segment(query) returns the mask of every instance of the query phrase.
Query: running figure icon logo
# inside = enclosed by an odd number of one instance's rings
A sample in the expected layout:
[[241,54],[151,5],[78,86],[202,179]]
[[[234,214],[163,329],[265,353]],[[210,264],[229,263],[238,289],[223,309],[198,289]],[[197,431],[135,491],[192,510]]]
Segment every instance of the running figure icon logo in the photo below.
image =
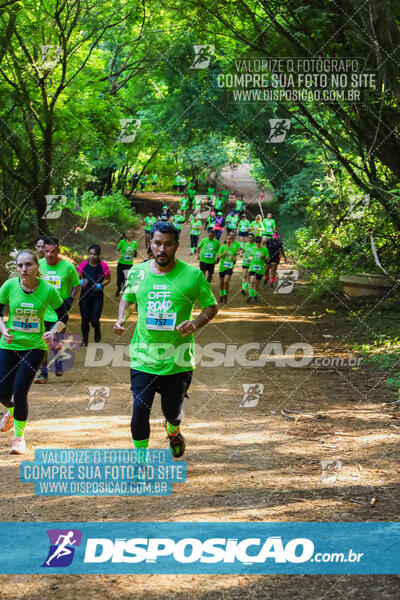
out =
[[59,45],[41,45],[41,61],[38,68],[45,70],[50,69],[50,70],[54,68],[59,60],[63,48]]
[[193,47],[195,55],[193,61],[192,65],[189,67],[192,69],[205,69],[209,67],[210,62],[215,50],[215,46],[209,44],[207,45],[194,45]]
[[74,556],[75,548],[81,546],[82,537],[82,533],[80,530],[68,529],[56,529],[52,530],[46,530],[49,537],[50,547],[47,558],[41,566],[44,567],[66,567],[71,564]]
[[57,219],[61,216],[63,207],[66,205],[67,197],[64,195],[45,195],[46,203],[46,209],[42,219]]
[[290,270],[278,271],[279,279],[278,284],[273,293],[286,294],[291,293],[294,287],[294,285],[298,278],[298,271],[293,269],[294,270]]
[[271,130],[269,135],[267,139],[267,143],[282,143],[285,139],[288,132],[290,128],[291,123],[290,119],[269,119]]
[[110,388],[105,386],[89,386],[89,396],[90,394],[88,405],[85,410],[101,410],[104,408],[106,400],[110,397]]
[[333,485],[336,481],[339,473],[342,469],[342,464],[341,460],[320,460],[321,468],[321,474],[318,481],[318,484],[327,485]]
[[140,119],[130,118],[121,118],[120,121],[121,131],[119,136],[116,141],[120,143],[131,143],[135,141],[136,137],[137,131],[140,127],[141,123]]
[[264,389],[264,385],[256,383],[257,384],[242,384],[243,390],[243,397],[239,407],[250,408],[257,407],[259,400],[263,393]]

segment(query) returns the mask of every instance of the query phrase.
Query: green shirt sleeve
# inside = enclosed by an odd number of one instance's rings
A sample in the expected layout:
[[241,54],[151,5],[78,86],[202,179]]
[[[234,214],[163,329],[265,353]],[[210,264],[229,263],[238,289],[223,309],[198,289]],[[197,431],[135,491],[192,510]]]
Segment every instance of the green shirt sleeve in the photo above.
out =
[[7,304],[9,301],[9,292],[10,280],[8,280],[1,286],[0,291],[0,303],[3,304]]
[[71,287],[74,287],[80,284],[80,279],[76,268],[73,264],[69,263],[71,265],[70,272],[70,283]]
[[63,303],[63,301],[58,292],[52,285],[51,288],[49,300],[49,305],[54,309],[58,309]]
[[200,270],[199,272],[197,284],[197,299],[200,306],[203,309],[209,306],[212,306],[216,304],[216,300],[211,290],[210,286],[205,277],[203,273]]

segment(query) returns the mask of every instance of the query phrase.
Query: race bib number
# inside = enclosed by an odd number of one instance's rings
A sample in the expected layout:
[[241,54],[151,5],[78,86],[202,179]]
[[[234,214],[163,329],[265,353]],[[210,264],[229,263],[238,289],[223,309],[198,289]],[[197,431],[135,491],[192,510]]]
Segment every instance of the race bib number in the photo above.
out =
[[44,278],[46,280],[57,289],[60,289],[61,287],[61,277],[57,275],[51,275],[47,274]]
[[133,255],[126,254],[123,258],[123,260],[127,261],[132,260],[133,256]]
[[252,270],[256,271],[260,271],[261,270],[261,266],[259,265],[253,265]]
[[22,331],[26,333],[40,333],[40,319],[37,317],[25,315],[26,316],[20,316],[13,318],[12,325],[11,329],[17,331]]
[[163,331],[172,331],[175,329],[176,317],[176,313],[147,311],[145,318],[145,323],[146,329],[152,330]]
[[212,252],[207,252],[204,254],[204,258],[214,259],[213,258],[214,256]]
[[232,269],[233,267],[233,263],[231,262],[227,262],[225,261],[223,265],[225,269]]

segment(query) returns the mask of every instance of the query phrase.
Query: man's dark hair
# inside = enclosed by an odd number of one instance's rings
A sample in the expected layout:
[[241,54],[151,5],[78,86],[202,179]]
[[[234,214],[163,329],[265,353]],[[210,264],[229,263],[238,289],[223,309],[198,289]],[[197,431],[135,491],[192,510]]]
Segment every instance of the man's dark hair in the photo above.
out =
[[45,242],[46,240],[46,236],[44,235],[39,235],[35,240],[34,244],[36,245],[38,241],[43,240]]
[[155,223],[152,228],[150,234],[150,238],[153,239],[154,235],[155,232],[159,232],[165,234],[170,234],[174,236],[175,237],[175,241],[178,242],[179,238],[179,232],[171,222],[164,221],[160,221],[156,223]]
[[59,246],[59,242],[58,238],[54,237],[46,237],[45,240],[45,245],[52,245]]
[[262,241],[262,237],[261,236],[257,236],[256,238],[255,236],[255,240],[256,242],[260,242]]

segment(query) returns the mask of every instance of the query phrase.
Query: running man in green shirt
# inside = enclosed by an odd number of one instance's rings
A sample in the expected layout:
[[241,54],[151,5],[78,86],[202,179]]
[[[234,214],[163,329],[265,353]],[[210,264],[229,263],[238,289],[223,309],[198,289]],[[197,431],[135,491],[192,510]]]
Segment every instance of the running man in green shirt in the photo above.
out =
[[197,211],[192,215],[190,217],[190,253],[191,255],[195,254],[198,244],[201,228],[201,221],[199,211]]
[[252,297],[254,298],[254,302],[257,302],[259,288],[263,275],[265,274],[266,266],[269,256],[269,250],[264,246],[262,246],[262,239],[260,235],[255,238],[255,246],[251,249],[250,256],[249,274],[250,278],[249,295],[246,302],[251,302]]
[[249,235],[250,225],[250,221],[247,219],[245,214],[242,214],[240,220],[238,224],[239,236],[239,240],[241,249],[243,249],[244,243],[246,242]]
[[[76,268],[73,264],[60,256],[60,249],[58,240],[55,238],[47,238],[45,241],[44,256],[39,262],[40,270],[44,279],[54,286],[61,298],[64,302],[68,312],[71,308],[74,299],[80,290],[80,278]],[[48,307],[45,314],[44,322],[46,331],[50,331],[58,319],[57,315],[54,310]],[[48,354],[47,351],[40,372],[34,383],[41,384],[46,384],[48,381]],[[58,378],[63,375],[63,364],[61,358],[56,358],[55,363],[55,374]],[[61,341],[58,337],[55,341]],[[67,315],[65,322],[69,319]]]
[[217,257],[218,251],[220,247],[220,242],[215,239],[215,233],[213,229],[208,230],[208,237],[202,239],[197,249],[198,258],[200,262],[199,266],[201,271],[206,275],[207,272],[207,281],[211,283]]
[[138,245],[136,241],[133,239],[134,235],[133,229],[128,228],[122,238],[117,245],[117,249],[120,253],[120,257],[117,266],[117,286],[115,296],[119,297],[120,292],[125,284],[125,275],[133,263],[133,258],[137,256]]
[[[190,384],[195,363],[194,352],[194,333],[212,320],[217,313],[216,301],[204,276],[198,268],[174,258],[179,245],[178,232],[170,222],[159,222],[152,228],[151,247],[154,259],[134,265],[129,272],[126,289],[119,306],[118,319],[114,326],[114,331],[118,336],[126,331],[125,324],[129,316],[132,305],[137,304],[137,321],[130,348],[131,366],[131,389],[133,393],[133,410],[131,430],[134,447],[138,449],[148,447],[150,432],[149,416],[156,391],[161,394],[161,404],[171,451],[174,457],[181,458],[185,449],[185,442],[179,428],[183,415],[183,401]],[[200,304],[202,311],[196,318],[192,319],[192,312],[196,301]]]
[[263,239],[263,243],[269,239],[271,239],[276,231],[276,225],[275,221],[272,217],[272,213],[268,213],[266,218],[263,219],[263,224],[264,230],[262,235]]
[[189,198],[186,194],[186,196],[183,196],[180,201],[180,209],[182,212],[184,217],[185,215],[186,217],[185,213],[189,208]]
[[245,202],[243,198],[243,195],[239,195],[241,196],[236,200],[235,207],[235,211],[238,213],[242,213],[245,209]]
[[[10,454],[23,454],[26,449],[24,434],[28,416],[28,394],[36,373],[42,362],[48,346],[55,339],[55,335],[64,327],[63,323],[67,314],[66,308],[55,286],[40,277],[39,263],[36,254],[30,250],[22,250],[17,254],[16,263],[18,277],[9,279],[0,287],[0,332],[2,336],[0,343],[0,402],[8,409],[0,422],[0,432],[6,432],[14,426],[14,437],[11,448]],[[45,331],[45,314],[48,309],[55,312],[56,318],[50,330]],[[9,316],[6,324],[3,317],[4,305],[9,305]]]
[[220,290],[220,303],[227,303],[229,287],[230,282],[237,256],[240,249],[239,245],[235,240],[235,234],[229,234],[226,239],[226,242],[220,248],[218,252],[217,261],[219,264]]
[[157,220],[157,219],[153,214],[152,212],[149,212],[147,216],[144,218],[144,222],[145,228],[144,226],[145,238],[145,248],[148,248],[150,241],[150,234],[152,227]]
[[248,241],[244,243],[243,250],[242,268],[243,272],[242,288],[241,292],[244,296],[249,287],[249,273],[250,259],[252,248],[255,247],[255,237],[253,233],[250,233],[249,236]]
[[173,217],[173,221],[172,219],[173,224],[179,233],[181,232],[183,223],[185,223],[185,218],[182,214],[182,211],[178,209],[176,213]]

